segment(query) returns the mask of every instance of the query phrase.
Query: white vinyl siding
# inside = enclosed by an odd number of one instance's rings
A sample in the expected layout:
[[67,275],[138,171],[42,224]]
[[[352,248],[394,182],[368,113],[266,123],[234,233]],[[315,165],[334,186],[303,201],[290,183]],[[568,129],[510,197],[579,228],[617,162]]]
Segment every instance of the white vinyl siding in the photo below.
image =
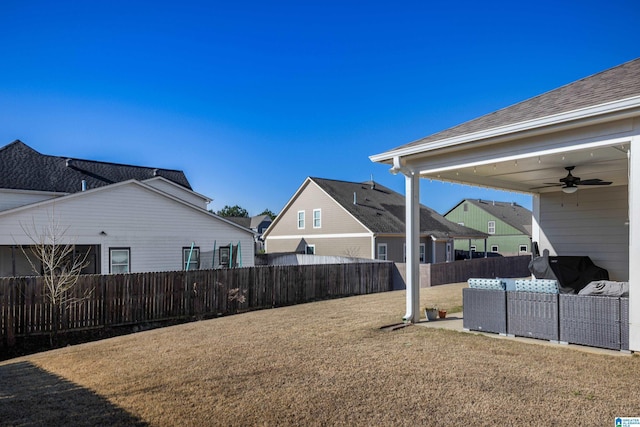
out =
[[243,266],[254,266],[254,239],[252,233],[198,208],[167,197],[136,182],[131,181],[58,198],[53,202],[17,211],[0,213],[0,236],[11,236],[0,244],[29,244],[28,237],[14,230],[21,230],[20,225],[29,223],[46,224],[50,215],[60,219],[61,226],[69,227],[65,235],[77,245],[96,245],[100,247],[99,255],[100,271],[106,273],[110,271],[109,248],[130,247],[130,272],[167,271],[176,271],[184,269],[180,250],[194,242],[201,250],[201,269],[211,268],[213,258],[212,253],[214,247],[240,243]]
[[143,181],[146,184],[158,189],[195,206],[206,209],[207,207],[208,200],[202,196],[179,185],[160,177],[158,177]]
[[313,212],[313,228],[321,228],[321,209],[314,209]]
[[0,211],[6,210],[46,200],[60,196],[60,194],[22,190],[0,189]]
[[298,211],[297,216],[297,228],[300,229],[304,229],[305,227],[305,211]]
[[544,231],[541,235],[539,243],[540,251],[548,247],[551,255],[589,256],[595,264],[608,270],[611,281],[629,281],[629,220],[627,186],[613,186],[604,188],[580,188],[576,194],[568,195],[560,192],[540,194],[540,229]]

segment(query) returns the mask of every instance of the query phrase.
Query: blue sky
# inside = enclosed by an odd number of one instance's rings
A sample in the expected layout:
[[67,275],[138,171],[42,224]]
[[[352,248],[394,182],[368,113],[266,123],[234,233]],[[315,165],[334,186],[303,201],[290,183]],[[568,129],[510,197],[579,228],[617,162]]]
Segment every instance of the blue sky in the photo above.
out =
[[[369,157],[640,56],[639,4],[636,0],[503,2],[458,1],[454,2],[244,1],[27,1],[2,0],[0,8],[0,147],[18,138],[43,154],[184,170],[195,191],[213,198],[211,209],[238,204],[254,215],[266,208],[279,212],[307,176],[356,181],[375,180],[403,194],[404,178],[388,174],[388,167],[370,162]],[[531,207],[529,196],[422,180],[421,202],[443,213],[465,197],[512,201]]]

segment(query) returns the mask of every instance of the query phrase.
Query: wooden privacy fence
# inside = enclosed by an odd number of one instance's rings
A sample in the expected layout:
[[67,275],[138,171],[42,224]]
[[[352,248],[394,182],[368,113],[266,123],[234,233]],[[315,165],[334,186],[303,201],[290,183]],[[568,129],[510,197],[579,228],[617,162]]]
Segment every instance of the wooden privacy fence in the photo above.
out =
[[[290,305],[331,298],[388,291],[392,289],[391,282],[393,263],[371,263],[282,266],[270,266],[230,269],[81,276],[70,297],[88,296],[63,310],[57,330],[77,330],[207,316],[216,316],[237,312]],[[45,295],[42,277],[20,277],[16,278],[0,278],[0,345],[11,342],[17,337],[50,333],[54,328],[53,308]]]
[[501,277],[505,278],[522,277],[531,276],[528,267],[531,258],[530,254],[522,256],[481,258],[457,261],[448,263],[426,264],[430,281],[430,286],[451,283],[463,282],[470,278],[490,278]]

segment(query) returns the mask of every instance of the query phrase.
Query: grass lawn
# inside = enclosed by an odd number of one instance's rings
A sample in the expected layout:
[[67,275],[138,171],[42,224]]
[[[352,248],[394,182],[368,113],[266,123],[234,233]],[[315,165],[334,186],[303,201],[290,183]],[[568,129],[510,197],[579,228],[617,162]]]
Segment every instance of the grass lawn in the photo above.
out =
[[[613,425],[616,416],[640,416],[640,357],[584,353],[561,346],[546,346],[489,338],[481,335],[414,326],[386,332],[379,328],[399,321],[405,310],[405,291],[396,291],[248,313],[148,331],[0,362],[0,425],[151,425],[155,426],[338,425],[388,426],[405,425],[495,425],[594,426]],[[461,305],[461,284],[422,289],[423,306],[427,303],[450,309]]]

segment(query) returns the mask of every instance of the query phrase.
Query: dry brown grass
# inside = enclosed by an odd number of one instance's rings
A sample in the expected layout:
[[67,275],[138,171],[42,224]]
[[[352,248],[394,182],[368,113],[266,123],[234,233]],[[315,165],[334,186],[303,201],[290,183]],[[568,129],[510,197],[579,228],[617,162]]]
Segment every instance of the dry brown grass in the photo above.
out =
[[[640,357],[621,357],[584,353],[560,346],[541,346],[465,333],[413,326],[391,332],[379,330],[381,326],[396,322],[404,314],[405,292],[398,291],[261,311],[160,329],[52,351],[0,363],[0,424],[49,425],[125,425],[138,423],[161,426],[192,425],[475,425],[613,425],[614,416],[640,416]],[[460,305],[462,285],[446,285],[423,290],[423,301],[449,308]]]

